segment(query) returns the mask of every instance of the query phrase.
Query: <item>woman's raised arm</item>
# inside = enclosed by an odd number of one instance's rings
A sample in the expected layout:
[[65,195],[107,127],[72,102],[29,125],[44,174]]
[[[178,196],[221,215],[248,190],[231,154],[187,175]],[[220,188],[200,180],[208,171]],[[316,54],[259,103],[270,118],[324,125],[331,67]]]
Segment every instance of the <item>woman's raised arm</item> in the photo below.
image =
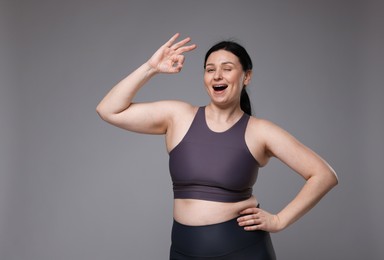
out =
[[165,133],[167,126],[170,113],[169,105],[166,101],[149,103],[133,104],[133,99],[142,86],[154,76],[159,73],[177,73],[181,71],[184,61],[183,53],[190,51],[196,48],[195,44],[189,45],[185,45],[190,41],[189,37],[182,40],[176,43],[175,42],[179,34],[177,33],[155,52],[151,58],[112,88],[109,92],[98,105],[96,110],[102,119],[116,126],[132,131],[157,134]]

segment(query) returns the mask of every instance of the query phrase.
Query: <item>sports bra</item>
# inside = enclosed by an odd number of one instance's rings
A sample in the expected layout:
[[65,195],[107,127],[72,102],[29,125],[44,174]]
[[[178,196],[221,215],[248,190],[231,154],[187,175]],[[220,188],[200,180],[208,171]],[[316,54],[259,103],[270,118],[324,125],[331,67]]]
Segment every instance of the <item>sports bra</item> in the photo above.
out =
[[206,122],[205,111],[205,107],[199,107],[190,127],[186,134],[178,145],[169,152],[169,167],[173,186],[174,198],[191,199],[197,199],[222,202],[236,202],[245,200],[252,196],[252,188],[256,181],[258,173],[259,164],[249,151],[245,141],[245,132],[250,115],[245,114],[230,128],[223,132],[215,132],[210,129]]

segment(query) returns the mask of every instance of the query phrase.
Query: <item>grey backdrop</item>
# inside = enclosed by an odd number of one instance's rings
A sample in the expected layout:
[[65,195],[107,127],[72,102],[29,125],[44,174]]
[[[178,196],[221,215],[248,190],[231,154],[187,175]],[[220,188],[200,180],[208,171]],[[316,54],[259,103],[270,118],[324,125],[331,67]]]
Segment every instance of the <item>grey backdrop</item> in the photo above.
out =
[[[216,41],[229,38],[236,39],[248,49],[255,63],[255,76],[249,88],[256,115],[276,122],[328,160],[338,173],[341,183],[325,197],[314,210],[286,230],[272,236],[279,259],[384,259],[383,200],[384,118],[383,61],[384,36],[383,1],[328,0],[324,1],[171,1],[33,0],[1,0],[0,5],[1,46],[0,51],[0,123],[0,260],[168,259],[172,216],[172,192],[163,137],[134,134],[113,127],[100,120],[95,111],[97,103],[115,83],[142,63],[176,31],[191,37],[200,48],[187,55],[185,67],[181,74],[156,77],[139,95],[136,100],[181,99],[201,106],[208,101],[202,82],[202,62],[205,51]],[[254,192],[267,210],[277,212],[294,196],[304,182],[275,159],[261,171]]]

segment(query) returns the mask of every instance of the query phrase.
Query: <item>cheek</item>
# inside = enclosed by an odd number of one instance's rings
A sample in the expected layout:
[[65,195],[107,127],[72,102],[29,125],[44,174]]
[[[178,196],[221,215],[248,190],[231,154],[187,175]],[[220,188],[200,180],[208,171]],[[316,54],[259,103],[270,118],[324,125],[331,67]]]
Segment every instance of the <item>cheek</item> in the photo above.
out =
[[235,74],[237,75],[232,75],[228,77],[228,81],[232,82],[233,84],[240,85],[242,86],[243,84],[243,77],[242,79],[241,75]]
[[203,81],[204,79],[204,84],[207,86],[210,81],[210,76],[208,74],[204,74]]
[[241,87],[243,86],[245,82],[245,78],[244,74],[241,74],[237,76],[238,84],[242,86]]

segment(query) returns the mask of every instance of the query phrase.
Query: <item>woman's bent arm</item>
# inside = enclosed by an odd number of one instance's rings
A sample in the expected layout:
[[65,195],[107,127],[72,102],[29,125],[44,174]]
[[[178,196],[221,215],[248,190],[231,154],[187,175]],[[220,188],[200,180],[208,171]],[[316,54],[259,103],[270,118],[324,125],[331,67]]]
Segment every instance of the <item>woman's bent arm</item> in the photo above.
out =
[[111,89],[108,94],[104,97],[97,107],[97,112],[103,120],[118,127],[131,131],[146,133],[163,133],[166,127],[164,113],[160,113],[157,115],[158,110],[156,103],[138,104],[137,105],[139,109],[135,109],[135,104],[132,103],[133,98],[142,86],[153,77],[157,73],[146,63],[145,63],[137,69]]
[[266,153],[268,157],[276,157],[304,178],[306,182],[295,198],[283,209],[278,214],[273,215],[261,209],[253,208],[246,209],[240,213],[246,215],[238,219],[241,226],[246,226],[246,230],[255,230],[260,229],[273,232],[279,231],[287,227],[301,217],[312,208],[313,208],[320,199],[333,187],[339,182],[333,169],[319,156],[307,147],[302,144],[288,133],[279,127],[265,120],[262,124],[262,137],[265,142]]
[[183,52],[192,50],[196,47],[195,45],[185,46],[191,39],[187,38],[181,41],[174,43],[179,34],[175,34],[174,36],[156,51],[148,61],[142,65],[112,88],[106,96],[102,100],[97,107],[97,112],[102,119],[114,125],[130,131],[134,131],[143,133],[160,134],[164,134],[169,123],[171,110],[167,102],[160,102],[133,104],[133,98],[142,86],[146,83],[155,75],[159,73],[176,73],[181,71],[184,60]]

